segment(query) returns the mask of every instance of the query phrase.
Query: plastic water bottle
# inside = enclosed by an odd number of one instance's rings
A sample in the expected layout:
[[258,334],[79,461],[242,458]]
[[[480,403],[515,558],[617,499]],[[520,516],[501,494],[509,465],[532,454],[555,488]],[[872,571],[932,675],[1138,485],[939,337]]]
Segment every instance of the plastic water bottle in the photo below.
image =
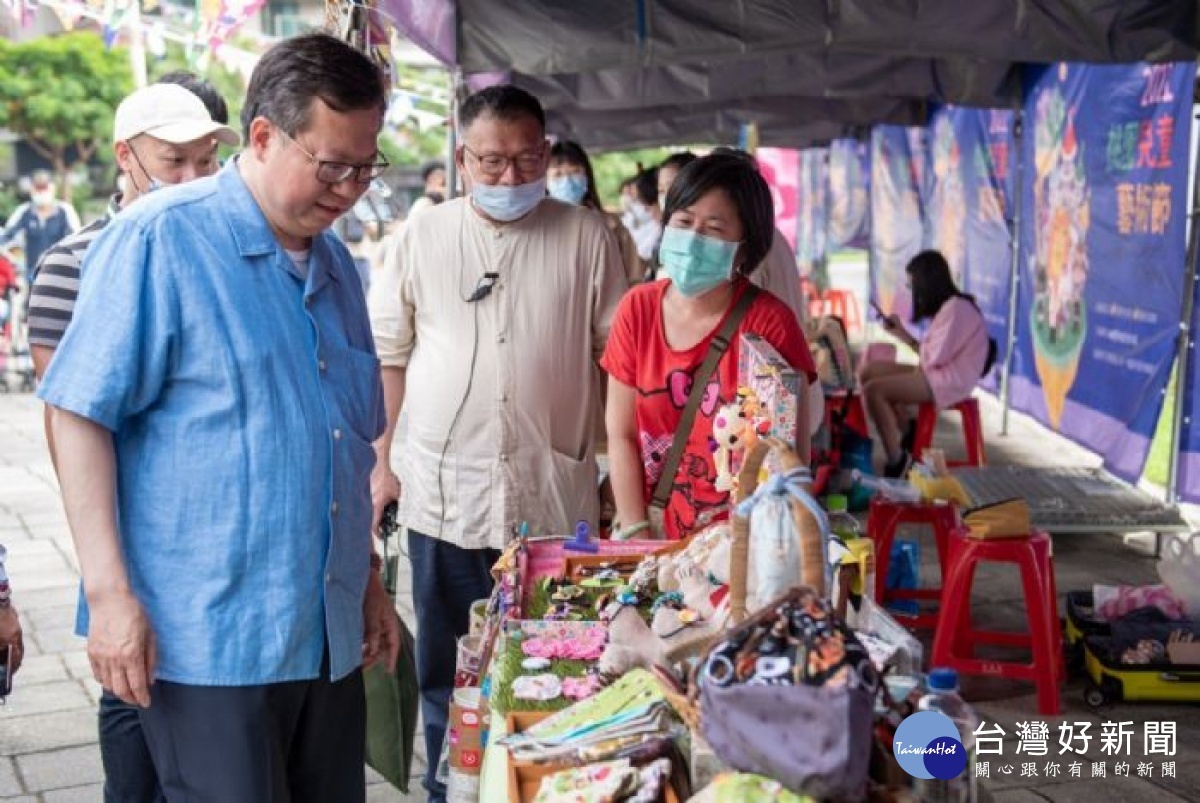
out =
[[979,726],[979,721],[973,708],[964,701],[958,692],[958,676],[956,670],[945,668],[936,668],[930,671],[926,681],[927,693],[918,700],[918,709],[940,712],[953,721],[960,735],[967,757],[966,765],[962,773],[956,778],[948,780],[932,779],[915,779],[914,792],[918,800],[928,803],[975,803],[977,796],[977,784],[975,774],[975,762],[976,754],[974,733]]
[[845,495],[837,494],[830,494],[825,497],[825,505],[831,530],[845,541],[861,537],[861,529],[857,520],[848,510],[848,499]]

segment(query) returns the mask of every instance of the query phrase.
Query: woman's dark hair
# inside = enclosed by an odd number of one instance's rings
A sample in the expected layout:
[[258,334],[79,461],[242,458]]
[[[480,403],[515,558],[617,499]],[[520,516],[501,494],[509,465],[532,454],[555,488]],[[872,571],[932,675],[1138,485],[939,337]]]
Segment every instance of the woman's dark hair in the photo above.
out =
[[672,168],[677,170],[681,170],[700,157],[690,151],[682,151],[671,154],[659,164],[659,168]]
[[535,120],[544,132],[546,124],[545,114],[541,104],[531,93],[512,85],[506,84],[486,87],[468,96],[459,107],[458,124],[462,132],[467,131],[478,117],[489,116],[506,121],[527,117]]
[[649,168],[640,172],[636,178],[634,185],[635,192],[638,201],[648,207],[656,206],[658,200],[657,181],[657,168]]
[[945,302],[954,297],[964,296],[974,303],[974,299],[963,295],[954,282],[948,262],[940,252],[935,250],[928,250],[919,253],[910,260],[906,268],[910,283],[913,306],[912,323],[935,317]]
[[336,113],[373,109],[386,110],[387,94],[383,73],[367,56],[336,37],[321,33],[314,33],[283,40],[268,50],[252,72],[241,117],[244,142],[249,143],[251,122],[262,116],[291,136],[306,129],[309,125],[313,99],[319,98]]
[[169,72],[158,78],[155,83],[162,84],[174,84],[182,86],[198,97],[204,104],[212,120],[223,125],[228,123],[229,115],[225,100],[210,82],[190,72],[181,70]]
[[667,226],[672,215],[677,211],[690,207],[712,190],[719,189],[727,194],[738,213],[743,229],[743,240],[736,269],[742,276],[749,276],[759,266],[768,253],[773,241],[775,228],[773,200],[769,186],[758,171],[753,161],[744,156],[729,152],[715,153],[699,158],[684,167],[674,181],[666,196],[662,217],[663,227]]
[[599,211],[603,209],[598,196],[592,165],[586,151],[577,143],[567,140],[563,140],[554,143],[550,151],[550,165],[565,164],[584,168],[587,181],[587,189],[582,202],[584,206]]
[[[913,306],[912,322],[917,323],[922,320],[934,318],[946,302],[955,297],[963,298],[979,310],[976,300],[972,295],[962,293],[955,284],[947,260],[938,250],[928,250],[919,253],[911,259],[906,268],[910,283]],[[986,375],[994,365],[998,355],[998,345],[993,338],[988,337],[988,349],[983,370],[981,376]]]

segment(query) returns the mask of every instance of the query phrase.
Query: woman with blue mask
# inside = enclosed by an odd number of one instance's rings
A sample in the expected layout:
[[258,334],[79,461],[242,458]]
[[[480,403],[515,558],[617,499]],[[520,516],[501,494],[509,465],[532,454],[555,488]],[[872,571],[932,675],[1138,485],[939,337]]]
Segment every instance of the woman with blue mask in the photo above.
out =
[[644,279],[648,265],[639,257],[633,237],[617,215],[606,212],[600,201],[590,160],[583,148],[574,141],[557,141],[551,148],[549,166],[547,172],[547,191],[550,197],[569,204],[590,208],[602,216],[606,226],[616,240],[629,284],[635,285]]
[[[616,313],[601,366],[609,373],[606,418],[611,476],[621,536],[629,537],[661,526],[660,538],[685,539],[708,524],[728,516],[729,492],[719,489],[711,445],[714,419],[722,405],[736,401],[739,340],[745,334],[757,334],[777,350],[783,359],[811,382],[816,374],[805,338],[794,314],[783,302],[766,292],[752,289],[748,278],[770,249],[774,232],[774,212],[770,190],[750,159],[727,151],[703,157],[684,167],[666,194],[662,218],[664,229],[658,256],[660,280],[639,286],[626,295]],[[732,315],[735,325],[728,345],[710,376],[703,379],[703,394],[692,424],[678,436],[684,443],[660,523],[650,524],[650,503],[680,425],[697,373],[717,335]],[[803,462],[808,463],[810,446],[806,430],[794,444]],[[797,421],[807,421],[807,391],[800,388]]]

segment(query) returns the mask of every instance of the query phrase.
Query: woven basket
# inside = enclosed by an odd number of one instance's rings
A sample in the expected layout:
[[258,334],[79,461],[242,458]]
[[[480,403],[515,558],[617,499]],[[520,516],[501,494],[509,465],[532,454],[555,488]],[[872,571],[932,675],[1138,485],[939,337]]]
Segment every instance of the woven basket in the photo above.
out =
[[[821,597],[825,595],[824,553],[819,526],[810,511],[797,501],[791,500],[792,513],[800,539],[801,583],[815,590]],[[730,625],[736,625],[745,620],[749,563],[750,525],[749,517],[738,515],[736,509],[733,517],[730,576]],[[736,500],[739,504],[756,492],[761,468],[768,453],[775,452],[781,471],[788,472],[803,465],[792,448],[779,438],[769,438],[757,442],[745,459],[740,472]]]

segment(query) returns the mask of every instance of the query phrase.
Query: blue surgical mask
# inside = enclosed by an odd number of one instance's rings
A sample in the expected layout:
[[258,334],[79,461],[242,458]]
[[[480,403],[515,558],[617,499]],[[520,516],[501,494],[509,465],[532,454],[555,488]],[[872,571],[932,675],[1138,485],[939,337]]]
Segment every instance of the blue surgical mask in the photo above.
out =
[[557,177],[548,181],[547,186],[548,192],[551,197],[561,201],[575,205],[579,205],[587,194],[588,184],[586,176],[582,174],[575,174]]
[[476,181],[472,182],[471,195],[474,204],[485,214],[492,219],[503,222],[510,222],[518,219],[531,212],[546,195],[546,181],[544,177],[532,182],[515,186],[489,185]]
[[663,233],[659,249],[659,262],[664,273],[682,294],[689,297],[699,296],[731,280],[733,276],[733,261],[739,244],[700,234],[688,229],[667,226]]

